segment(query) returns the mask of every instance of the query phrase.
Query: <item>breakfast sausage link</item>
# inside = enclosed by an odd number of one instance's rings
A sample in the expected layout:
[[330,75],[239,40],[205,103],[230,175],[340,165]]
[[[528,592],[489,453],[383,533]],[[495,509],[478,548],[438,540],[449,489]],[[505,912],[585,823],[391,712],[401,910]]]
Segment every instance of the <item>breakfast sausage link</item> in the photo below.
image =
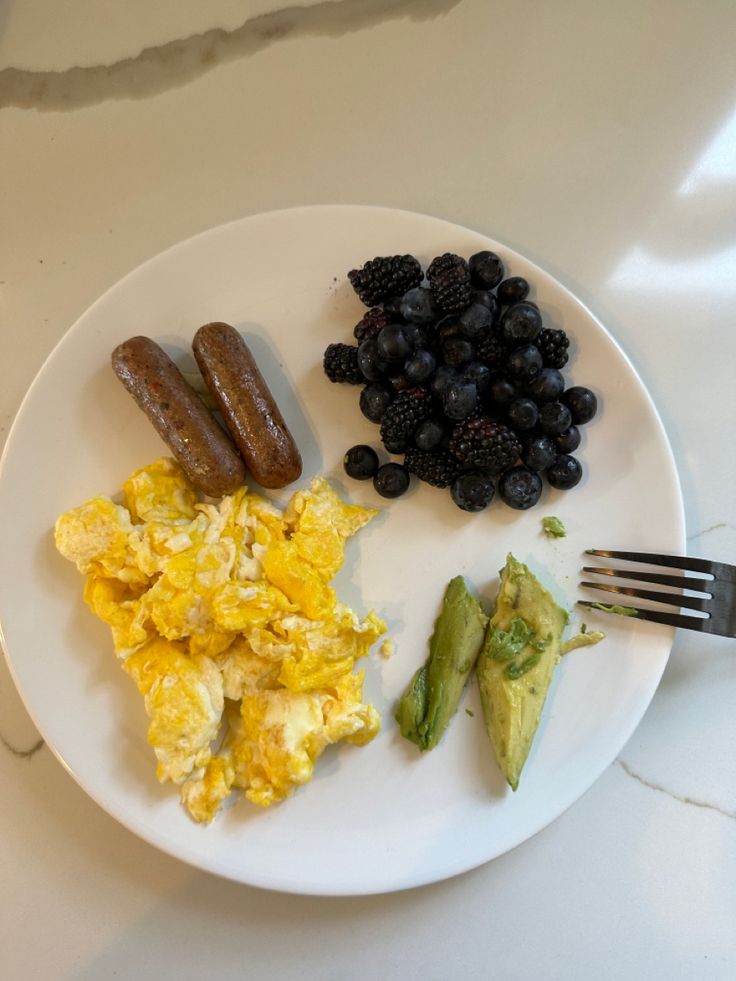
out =
[[196,333],[193,342],[193,350],[204,379],[214,396],[222,415],[249,470],[260,485],[269,489],[281,488],[297,479],[302,473],[301,455],[245,341],[234,328],[224,323],[211,323],[203,326]]
[[219,497],[231,493],[245,482],[245,466],[222,429],[196,393],[187,383],[174,363],[156,343],[148,337],[136,336],[122,343],[113,351],[111,360],[115,373],[166,443],[192,483],[210,497]]

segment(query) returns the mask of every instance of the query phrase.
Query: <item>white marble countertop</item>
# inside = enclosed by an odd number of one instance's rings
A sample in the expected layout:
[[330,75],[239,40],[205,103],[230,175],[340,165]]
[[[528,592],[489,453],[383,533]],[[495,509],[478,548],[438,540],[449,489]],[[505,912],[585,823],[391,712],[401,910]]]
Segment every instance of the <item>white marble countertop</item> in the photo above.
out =
[[[96,297],[135,265],[190,234],[239,216],[298,204],[336,202],[382,204],[433,214],[475,228],[526,254],[574,291],[603,320],[633,361],[659,408],[676,456],[684,491],[690,553],[736,562],[736,467],[733,450],[736,272],[736,128],[733,49],[736,9],[731,0],[623,2],[606,6],[575,1],[504,4],[484,0],[345,0],[279,9],[271,2],[169,3],[11,0],[0,10],[0,139],[2,222],[0,241],[0,434],[3,440],[26,389],[52,346]],[[133,837],[89,800],[39,740],[3,663],[0,669],[0,816],[2,976],[9,978],[233,978],[261,974],[282,978],[482,978],[731,979],[736,972],[736,641],[678,632],[665,677],[642,723],[618,759],[579,802],[538,836],[491,864],[444,883],[390,896],[332,900],[278,895],[227,882],[186,867]]]

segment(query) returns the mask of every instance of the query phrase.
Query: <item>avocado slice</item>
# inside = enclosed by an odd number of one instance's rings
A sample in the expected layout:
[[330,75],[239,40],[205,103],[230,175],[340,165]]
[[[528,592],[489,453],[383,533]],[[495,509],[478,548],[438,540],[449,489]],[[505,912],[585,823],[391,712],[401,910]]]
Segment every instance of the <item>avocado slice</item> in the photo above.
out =
[[427,660],[416,672],[396,708],[395,716],[403,736],[413,742],[422,750],[431,750],[436,746],[455,712],[461,696],[483,644],[487,619],[477,599],[471,595],[462,576],[457,576],[448,583],[444,596],[442,609],[429,642],[429,654]]
[[526,566],[509,554],[501,575],[499,592],[476,667],[485,725],[500,768],[512,789],[516,790],[538,726],[555,667],[561,656],[561,637],[569,617]]

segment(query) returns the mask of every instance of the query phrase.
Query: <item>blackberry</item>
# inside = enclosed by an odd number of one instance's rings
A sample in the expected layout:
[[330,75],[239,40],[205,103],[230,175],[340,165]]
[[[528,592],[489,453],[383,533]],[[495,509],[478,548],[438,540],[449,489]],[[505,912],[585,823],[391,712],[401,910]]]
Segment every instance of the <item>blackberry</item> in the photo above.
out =
[[520,441],[512,430],[503,424],[483,416],[458,423],[453,430],[449,445],[450,452],[463,464],[492,474],[501,473],[515,463],[522,449]]
[[472,288],[470,274],[467,262],[461,257],[451,253],[446,253],[434,259],[427,270],[427,277],[429,281],[432,299],[436,307],[445,312],[459,312],[469,305]]
[[348,279],[362,302],[371,308],[387,297],[400,296],[419,285],[423,277],[421,267],[417,259],[410,255],[397,255],[388,257],[377,257],[368,261],[359,269],[353,269],[348,272]]
[[370,337],[376,337],[382,328],[391,322],[391,318],[387,312],[379,307],[376,307],[369,310],[356,325],[353,330],[354,336],[359,343]]
[[462,471],[462,466],[456,458],[446,451],[440,450],[429,452],[412,447],[407,449],[404,461],[405,468],[422,481],[439,488],[445,488],[450,486]]
[[500,331],[491,331],[476,344],[476,357],[484,363],[493,367],[501,365],[504,361],[508,352],[508,347],[503,335]]
[[362,384],[365,380],[358,364],[358,347],[341,343],[331,343],[325,350],[323,361],[323,365],[325,373],[331,382],[355,384]]
[[569,339],[564,330],[559,329],[543,328],[538,335],[535,341],[535,345],[541,353],[546,367],[561,369],[568,362],[568,355]]
[[393,401],[386,407],[381,421],[380,438],[389,452],[402,452],[419,424],[429,417],[432,411],[432,404],[428,393],[418,388],[411,388],[399,392]]

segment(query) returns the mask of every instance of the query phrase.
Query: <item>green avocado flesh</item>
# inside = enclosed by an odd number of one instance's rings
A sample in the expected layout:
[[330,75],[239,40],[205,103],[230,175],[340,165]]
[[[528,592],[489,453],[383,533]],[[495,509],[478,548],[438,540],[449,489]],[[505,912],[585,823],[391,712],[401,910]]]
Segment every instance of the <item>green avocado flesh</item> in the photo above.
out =
[[554,516],[551,516],[542,518],[542,524],[544,533],[549,537],[566,537],[566,530],[561,520]]
[[538,726],[555,667],[561,656],[561,636],[569,617],[526,566],[509,554],[502,570],[499,592],[476,668],[485,725],[500,768],[512,789],[516,790]]
[[442,609],[429,642],[429,654],[425,663],[415,674],[397,707],[395,716],[403,736],[413,742],[422,750],[430,750],[436,746],[454,713],[482,646],[487,619],[477,600],[469,593],[463,577],[457,576],[449,583],[444,596]]
[[598,603],[592,604],[592,608],[601,610],[602,611],[630,617],[636,617],[639,611],[637,609],[616,604],[610,605],[606,605]]

